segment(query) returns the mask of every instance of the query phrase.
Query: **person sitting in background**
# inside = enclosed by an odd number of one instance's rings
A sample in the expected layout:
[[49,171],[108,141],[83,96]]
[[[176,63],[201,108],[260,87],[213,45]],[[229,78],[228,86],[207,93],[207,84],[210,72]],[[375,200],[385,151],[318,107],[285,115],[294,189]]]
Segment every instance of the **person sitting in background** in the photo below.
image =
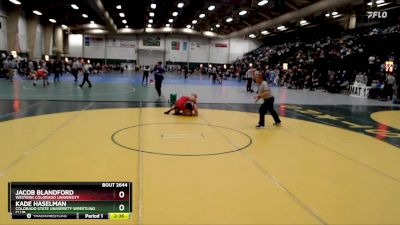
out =
[[364,75],[362,72],[359,72],[356,76],[354,84],[356,86],[366,86]]
[[174,115],[196,116],[198,116],[197,97],[197,95],[196,94],[192,94],[188,96],[183,96],[179,98],[171,108],[165,112],[164,113],[164,114],[168,114],[172,111],[175,110]]
[[349,86],[349,83],[346,71],[343,71],[340,78],[340,89],[343,90],[347,90]]
[[372,87],[369,92],[368,97],[369,98],[374,99],[378,99],[381,95],[382,97],[382,91],[384,87],[384,83],[383,80],[379,79],[372,83]]
[[331,74],[327,83],[327,91],[331,93],[339,93],[340,91],[340,82],[339,78],[337,74]]

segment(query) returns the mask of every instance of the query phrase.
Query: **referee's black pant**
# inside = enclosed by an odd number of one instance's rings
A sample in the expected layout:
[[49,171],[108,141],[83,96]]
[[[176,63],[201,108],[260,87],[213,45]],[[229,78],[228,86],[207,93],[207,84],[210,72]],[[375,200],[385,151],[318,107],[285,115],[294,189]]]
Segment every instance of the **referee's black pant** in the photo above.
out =
[[86,82],[88,82],[90,88],[91,86],[92,88],[92,85],[89,79],[89,73],[86,73],[85,71],[84,76],[81,86],[80,84],[81,88],[85,83]]
[[274,97],[270,97],[270,98],[264,100],[263,104],[260,106],[259,111],[259,125],[264,126],[265,126],[265,115],[268,111],[270,113],[276,123],[280,123],[281,121],[278,115],[274,109],[273,106],[274,101]]
[[155,76],[155,87],[159,97],[161,97],[161,89],[163,78],[161,77]]
[[247,80],[247,92],[248,92],[252,91],[252,84],[253,78],[246,78]]

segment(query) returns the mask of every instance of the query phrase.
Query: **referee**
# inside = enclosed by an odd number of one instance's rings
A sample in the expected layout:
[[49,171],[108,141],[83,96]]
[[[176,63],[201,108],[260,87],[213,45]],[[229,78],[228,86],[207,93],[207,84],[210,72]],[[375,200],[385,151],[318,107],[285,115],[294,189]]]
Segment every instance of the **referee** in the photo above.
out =
[[255,98],[257,103],[260,99],[263,99],[264,101],[260,107],[259,110],[259,122],[256,128],[265,128],[265,115],[268,111],[271,115],[276,123],[272,124],[278,126],[282,123],[278,115],[274,109],[273,106],[274,101],[274,97],[272,96],[271,91],[267,83],[263,78],[262,74],[259,70],[255,72],[255,77],[256,83],[258,86],[258,92],[257,90],[258,95]]

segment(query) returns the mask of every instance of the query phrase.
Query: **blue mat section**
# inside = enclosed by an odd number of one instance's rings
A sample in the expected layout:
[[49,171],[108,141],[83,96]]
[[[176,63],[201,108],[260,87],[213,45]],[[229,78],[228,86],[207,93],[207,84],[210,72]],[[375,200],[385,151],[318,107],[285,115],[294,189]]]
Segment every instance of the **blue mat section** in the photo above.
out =
[[[89,79],[95,83],[127,83],[140,84],[142,81],[142,72],[131,72],[122,74],[120,73],[110,72],[112,73],[96,74],[92,74]],[[211,80],[208,75],[201,75],[197,74],[189,76],[187,80],[184,79],[184,75],[182,74],[167,73],[163,82],[163,84],[186,85],[186,84],[195,85],[221,85],[221,84],[212,84]],[[223,80],[222,85],[226,86],[243,86],[243,81],[239,82],[237,78],[228,78]],[[60,76],[60,81],[72,81],[74,80],[73,76],[69,73],[64,73],[63,76]],[[52,82],[54,78],[54,74],[50,74],[49,81]],[[24,77],[17,77],[16,80],[28,80]],[[83,79],[81,75],[77,77],[80,82]],[[149,75],[149,80],[153,79],[153,75]]]

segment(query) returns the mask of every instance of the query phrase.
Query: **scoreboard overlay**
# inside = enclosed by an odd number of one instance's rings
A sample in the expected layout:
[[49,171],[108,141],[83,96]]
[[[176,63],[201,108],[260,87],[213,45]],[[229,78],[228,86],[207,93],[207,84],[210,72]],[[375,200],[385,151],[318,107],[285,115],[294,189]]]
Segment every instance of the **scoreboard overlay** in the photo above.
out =
[[8,209],[12,219],[129,219],[132,212],[132,182],[10,182],[8,185],[9,200]]

